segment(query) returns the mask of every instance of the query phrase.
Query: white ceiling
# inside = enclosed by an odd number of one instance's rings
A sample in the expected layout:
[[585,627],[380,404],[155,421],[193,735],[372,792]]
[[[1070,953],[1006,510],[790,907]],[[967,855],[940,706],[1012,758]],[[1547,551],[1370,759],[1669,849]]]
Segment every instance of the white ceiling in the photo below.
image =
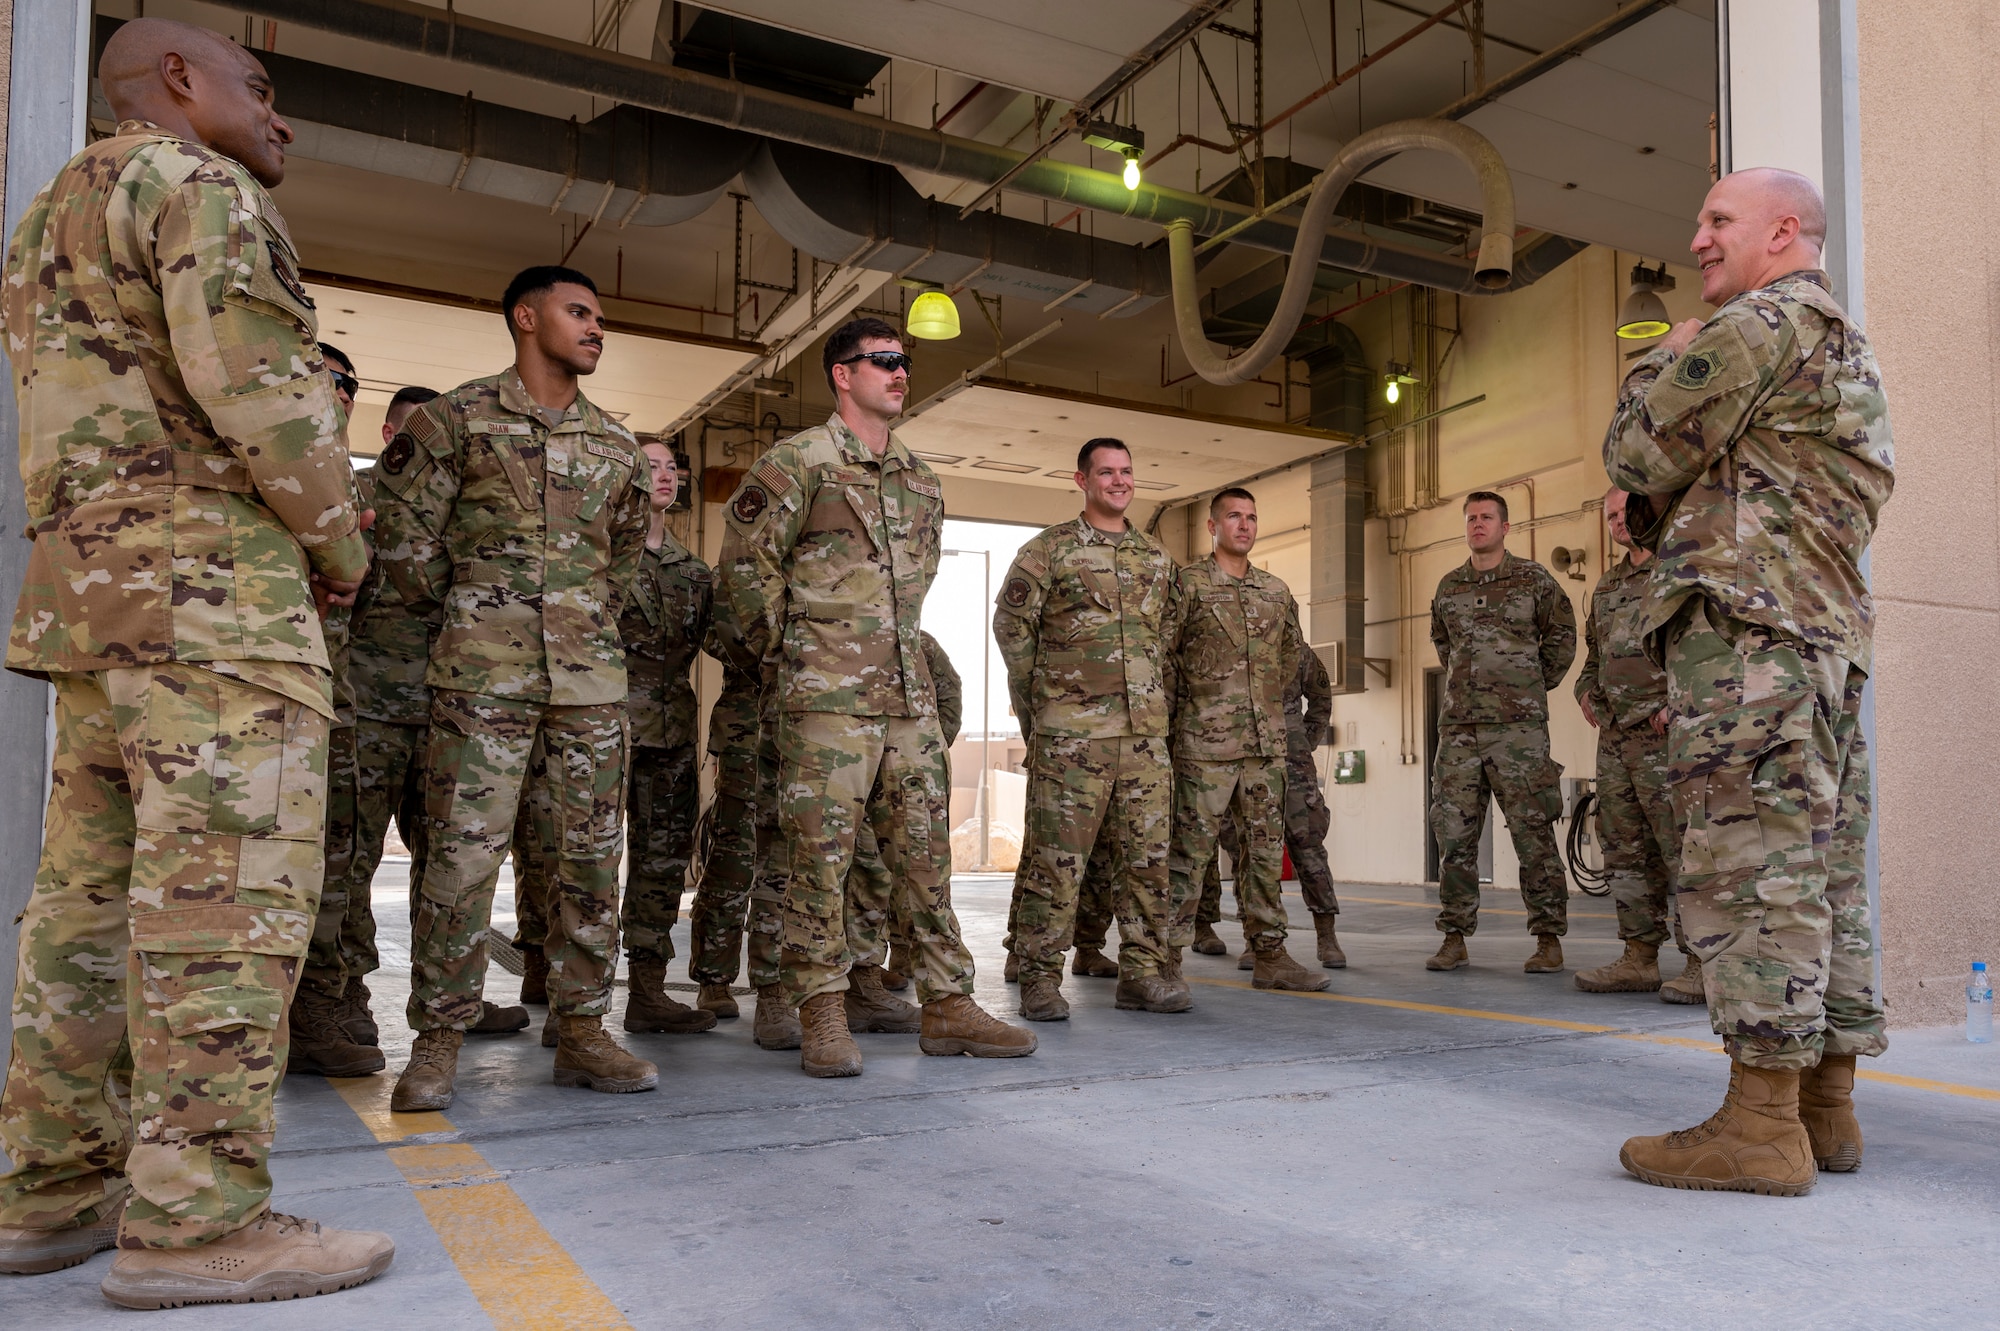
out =
[[1192,418],[1162,406],[1158,413],[1046,392],[1023,385],[983,383],[966,390],[896,427],[896,435],[910,448],[921,451],[940,474],[1073,491],[1076,453],[1087,439],[1109,436],[1125,440],[1132,450],[1141,498],[1155,502],[1218,488],[1265,468],[1285,464],[1335,446],[1340,440],[1317,431],[1222,418]]
[[[492,311],[439,304],[345,288],[307,284],[319,310],[322,335],[352,358],[364,388],[350,427],[350,446],[358,456],[379,453],[382,414],[395,390],[409,383],[444,391],[468,381],[498,373],[513,363],[512,345],[500,316]],[[745,362],[742,350],[613,331],[607,335],[599,370],[583,382],[584,395],[635,431],[652,432],[674,419]]]

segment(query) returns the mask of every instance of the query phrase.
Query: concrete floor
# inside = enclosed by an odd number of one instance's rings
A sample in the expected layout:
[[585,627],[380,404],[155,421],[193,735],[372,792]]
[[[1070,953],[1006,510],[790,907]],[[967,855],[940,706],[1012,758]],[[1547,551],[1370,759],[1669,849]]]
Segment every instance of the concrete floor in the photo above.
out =
[[[912,1037],[864,1036],[865,1076],[826,1083],[799,1074],[796,1055],[757,1050],[746,1016],[699,1037],[631,1037],[664,1071],[659,1093],[618,1097],[555,1089],[534,1033],[468,1043],[449,1121],[391,1122],[381,1107],[407,1047],[404,863],[389,862],[376,885],[386,965],[374,982],[391,1071],[353,1083],[295,1077],[283,1087],[275,1171],[279,1209],[395,1235],[397,1265],[370,1287],[286,1306],[187,1310],[151,1316],[159,1327],[287,1327],[1004,1328],[1578,1327],[1809,1324],[1817,1327],[1954,1326],[1989,1297],[2000,1240],[2000,1046],[1968,1046],[1956,1031],[1902,1031],[1859,1092],[1868,1166],[1793,1200],[1651,1189],[1623,1174],[1615,1154],[1626,1135],[1694,1125],[1717,1105],[1727,1074],[1700,1014],[1644,995],[1585,996],[1565,977],[1528,977],[1519,899],[1491,892],[1470,969],[1437,977],[1420,966],[1437,941],[1421,889],[1362,884],[1342,890],[1349,969],[1335,976],[1332,997],[1256,993],[1230,958],[1190,957],[1198,1007],[1179,1017],[1115,1012],[1110,981],[1067,980],[1073,1020],[1039,1027],[1040,1053],[1012,1062],[924,1058]],[[70,1272],[0,1283],[8,1327],[133,1325],[97,1294],[106,1255]],[[961,876],[954,892],[988,1009],[1012,1015],[1014,991],[999,979],[1007,880]],[[1576,897],[1566,951],[1573,970],[1617,955],[1609,904]],[[1310,922],[1292,896],[1296,952],[1310,953]],[[517,981],[494,968],[493,996],[512,998]]]

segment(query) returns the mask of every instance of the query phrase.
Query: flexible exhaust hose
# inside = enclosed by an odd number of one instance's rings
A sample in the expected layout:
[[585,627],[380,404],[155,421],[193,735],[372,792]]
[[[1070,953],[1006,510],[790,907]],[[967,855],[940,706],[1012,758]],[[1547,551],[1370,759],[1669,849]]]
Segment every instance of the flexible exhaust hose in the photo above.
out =
[[1512,277],[1515,212],[1511,182],[1498,151],[1482,134],[1460,123],[1440,120],[1407,120],[1382,125],[1348,142],[1320,175],[1307,201],[1277,307],[1264,332],[1249,349],[1232,358],[1208,342],[1202,324],[1194,261],[1193,225],[1179,218],[1167,226],[1175,318],[1180,338],[1192,369],[1210,383],[1227,386],[1251,381],[1282,352],[1297,330],[1311,295],[1321,246],[1335,207],[1348,186],[1366,170],[1394,154],[1417,149],[1439,150],[1455,156],[1476,174],[1482,198],[1482,233],[1474,281],[1488,289],[1504,288]]

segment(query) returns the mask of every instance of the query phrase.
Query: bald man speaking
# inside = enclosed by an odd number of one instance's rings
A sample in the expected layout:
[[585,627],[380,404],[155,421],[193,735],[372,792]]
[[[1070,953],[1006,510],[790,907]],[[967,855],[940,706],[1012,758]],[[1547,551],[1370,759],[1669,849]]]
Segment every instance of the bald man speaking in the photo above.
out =
[[1722,1108],[1699,1128],[1627,1141],[1620,1162],[1642,1181],[1677,1188],[1798,1196],[1814,1186],[1818,1169],[1844,1173],[1860,1166],[1862,1143],[1851,1100],[1857,1055],[1879,1055],[1887,1046],[1863,870],[1870,815],[1870,760],[1860,728],[1861,695],[1871,665],[1872,601],[1860,564],[1894,480],[1886,402],[1869,342],[1835,298],[1819,265],[1826,226],[1823,202],[1811,181],[1787,170],[1759,169],[1729,174],[1708,192],[1693,245],[1712,318],[1681,323],[1627,374],[1603,453],[1613,484],[1648,499],[1651,521],[1628,510],[1628,525],[1658,556],[1643,608],[1642,631],[1670,677],[1669,777],[1683,836],[1677,898],[1687,942],[1702,962],[1711,1021],[1731,1057],[1731,1083]]

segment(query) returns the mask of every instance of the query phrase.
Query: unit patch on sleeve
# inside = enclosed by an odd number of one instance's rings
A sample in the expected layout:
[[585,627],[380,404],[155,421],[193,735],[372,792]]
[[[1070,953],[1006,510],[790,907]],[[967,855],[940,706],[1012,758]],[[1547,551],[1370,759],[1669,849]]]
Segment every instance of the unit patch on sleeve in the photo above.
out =
[[1683,388],[1699,390],[1707,386],[1725,367],[1725,360],[1718,351],[1708,350],[1683,356],[1676,366],[1673,382]]
[[267,238],[265,242],[275,274],[282,285],[308,309],[316,308],[314,301],[310,298],[290,257],[279,245],[276,240]]
[[1031,595],[1030,585],[1025,578],[1017,576],[1009,581],[1003,593],[1006,604],[1017,609],[1025,606]]
[[415,446],[409,434],[399,433],[379,457],[377,465],[387,474],[399,475],[413,457]]
[[736,520],[747,525],[753,523],[768,508],[769,498],[762,486],[754,483],[744,486],[733,502],[731,511]]

